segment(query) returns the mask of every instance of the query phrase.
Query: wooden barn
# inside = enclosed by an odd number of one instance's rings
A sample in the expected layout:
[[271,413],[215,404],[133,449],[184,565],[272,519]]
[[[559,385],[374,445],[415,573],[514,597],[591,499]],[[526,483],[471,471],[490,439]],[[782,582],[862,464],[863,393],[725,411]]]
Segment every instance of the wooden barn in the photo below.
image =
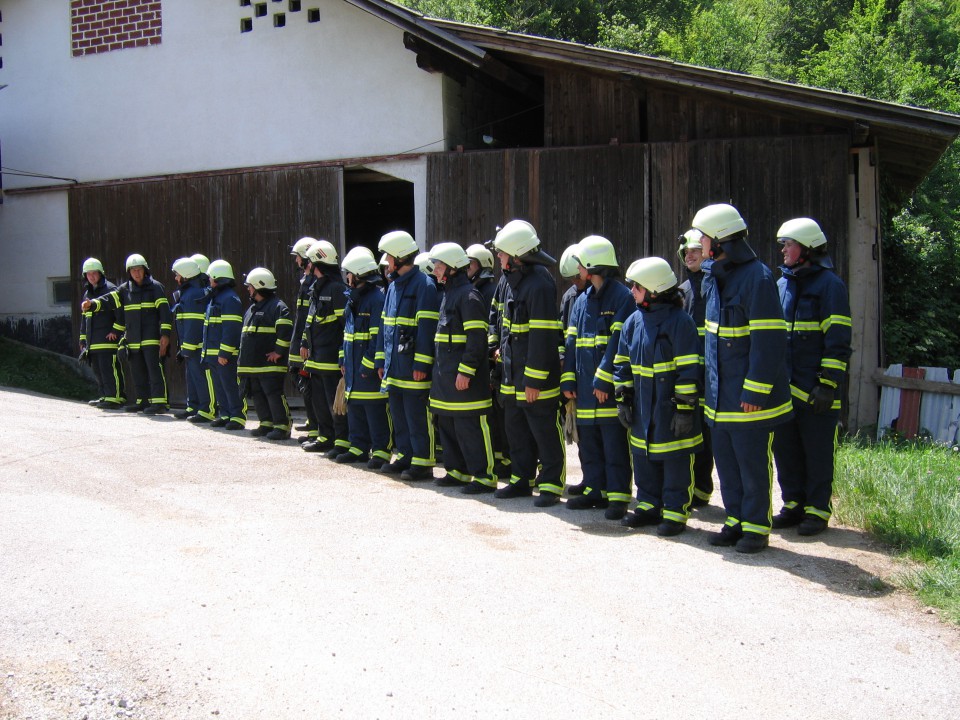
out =
[[[325,141],[278,144],[273,155],[238,146],[197,168],[184,161],[175,172],[160,157],[131,171],[7,190],[11,197],[60,192],[66,198],[70,269],[92,254],[118,269],[129,252],[143,252],[161,272],[157,275],[172,289],[168,269],[175,257],[199,251],[228,258],[240,272],[260,264],[274,269],[288,299],[297,280],[287,247],[302,234],[330,239],[343,250],[360,243],[374,248],[381,233],[398,227],[412,231],[423,248],[446,239],[468,244],[492,238],[496,227],[517,216],[533,222],[552,255],[589,233],[605,235],[616,244],[624,264],[643,255],[661,255],[677,265],[677,238],[701,205],[731,201],[747,219],[752,245],[771,267],[779,263],[774,233],[783,220],[802,215],[817,218],[827,234],[838,271],[848,282],[853,310],[855,353],[851,367],[848,424],[852,430],[877,421],[878,390],[870,378],[880,361],[881,269],[878,198],[880,184],[906,198],[960,132],[960,117],[657,59],[427,18],[382,0],[324,0],[301,4],[305,12],[317,5],[318,17],[345,18],[343,43],[320,47],[305,32],[287,37],[240,14],[241,33],[272,33],[269,47],[250,48],[264,64],[309,53],[319,73],[324,61],[357,81],[339,99],[364,96],[352,105],[304,96],[304,102],[319,102],[330,117],[314,114],[297,122],[335,123]],[[251,94],[243,105],[278,133],[293,119],[274,115],[269,94]],[[333,65],[337,49],[354,43],[393,54],[367,61],[367,66]],[[192,111],[206,114],[200,121],[230,123],[225,109],[201,100]],[[364,137],[350,143],[336,135],[355,131]],[[171,16],[178,2],[163,2],[164,13]],[[172,378],[174,397],[181,393],[179,378]],[[171,32],[164,18],[164,44]]]

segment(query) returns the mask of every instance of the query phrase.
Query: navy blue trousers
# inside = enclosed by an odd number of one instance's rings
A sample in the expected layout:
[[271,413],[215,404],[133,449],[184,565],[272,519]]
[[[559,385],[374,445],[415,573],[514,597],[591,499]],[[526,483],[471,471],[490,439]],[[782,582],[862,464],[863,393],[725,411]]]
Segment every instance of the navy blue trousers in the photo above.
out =
[[428,408],[429,390],[403,390],[390,386],[388,390],[388,401],[394,427],[395,448],[399,462],[425,467],[435,467],[435,438],[433,425]]
[[714,457],[719,477],[721,493],[727,517],[726,524],[731,527],[740,527],[742,531],[766,535],[770,533],[772,518],[772,502],[771,498],[773,465],[772,448],[773,428],[760,429],[723,424],[712,426]]
[[603,497],[616,502],[628,502],[632,499],[631,488],[631,469],[628,431],[617,421],[611,424],[578,424],[577,428],[579,440],[578,451],[585,488],[584,494],[596,498]]
[[836,412],[814,414],[808,404],[794,400],[794,418],[776,428],[773,446],[778,478],[784,506],[789,509],[795,508],[828,520],[833,512],[831,500],[834,475],[834,454],[838,430],[838,416]]

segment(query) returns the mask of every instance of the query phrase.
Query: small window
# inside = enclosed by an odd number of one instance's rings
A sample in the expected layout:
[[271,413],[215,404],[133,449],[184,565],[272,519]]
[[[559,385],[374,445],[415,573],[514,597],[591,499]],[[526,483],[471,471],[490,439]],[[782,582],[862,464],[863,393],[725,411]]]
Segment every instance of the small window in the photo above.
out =
[[289,12],[297,12],[301,11],[301,0],[289,0],[288,8]]
[[254,4],[255,17],[265,17],[267,14],[267,5],[264,1],[255,5]]
[[240,25],[241,33],[250,32],[253,28],[253,22],[252,18],[241,18]]
[[251,4],[252,0],[239,0],[239,5],[242,7],[247,7],[251,6]]
[[276,13],[273,17],[273,23],[274,27],[285,27],[285,13]]
[[320,21],[320,12],[318,8],[309,8],[307,13],[308,22],[315,23]]
[[52,299],[52,303],[56,305],[68,305],[72,303],[73,299],[73,288],[70,279],[66,278],[49,278]]

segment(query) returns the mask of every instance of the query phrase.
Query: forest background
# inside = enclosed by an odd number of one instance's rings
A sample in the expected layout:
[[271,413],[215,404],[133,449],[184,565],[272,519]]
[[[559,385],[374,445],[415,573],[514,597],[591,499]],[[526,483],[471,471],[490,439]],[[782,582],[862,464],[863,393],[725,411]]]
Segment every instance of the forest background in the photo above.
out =
[[[518,0],[396,0],[425,15],[660,57],[682,62],[846,92],[892,102],[960,114],[960,0]],[[960,283],[957,266],[960,247],[960,141],[956,141],[908,199],[881,185],[884,282],[883,330],[885,363],[898,363],[960,368]]]

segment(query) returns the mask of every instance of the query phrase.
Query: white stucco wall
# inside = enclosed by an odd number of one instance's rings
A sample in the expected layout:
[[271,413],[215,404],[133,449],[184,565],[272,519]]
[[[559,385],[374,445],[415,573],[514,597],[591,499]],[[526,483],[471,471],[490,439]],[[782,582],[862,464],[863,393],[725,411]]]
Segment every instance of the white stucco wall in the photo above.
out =
[[69,314],[69,307],[54,305],[49,295],[47,277],[70,277],[67,228],[67,202],[66,191],[8,196],[0,207],[0,318],[14,316],[41,320],[48,316]]
[[[268,16],[253,19],[253,32],[240,33],[240,18],[254,15],[252,7],[240,7],[238,0],[162,0],[162,44],[78,57],[71,56],[69,2],[47,0],[0,0],[3,64],[0,79],[0,140],[3,144],[3,165],[84,181],[282,163],[401,153],[410,149],[435,150],[443,148],[442,77],[417,69],[415,55],[403,47],[401,30],[340,0],[304,0],[302,12],[286,14],[286,27],[273,28],[272,13],[286,8],[288,3],[267,1]],[[6,176],[7,188],[38,184],[34,180]],[[307,8],[319,7],[321,21],[307,23]]]

